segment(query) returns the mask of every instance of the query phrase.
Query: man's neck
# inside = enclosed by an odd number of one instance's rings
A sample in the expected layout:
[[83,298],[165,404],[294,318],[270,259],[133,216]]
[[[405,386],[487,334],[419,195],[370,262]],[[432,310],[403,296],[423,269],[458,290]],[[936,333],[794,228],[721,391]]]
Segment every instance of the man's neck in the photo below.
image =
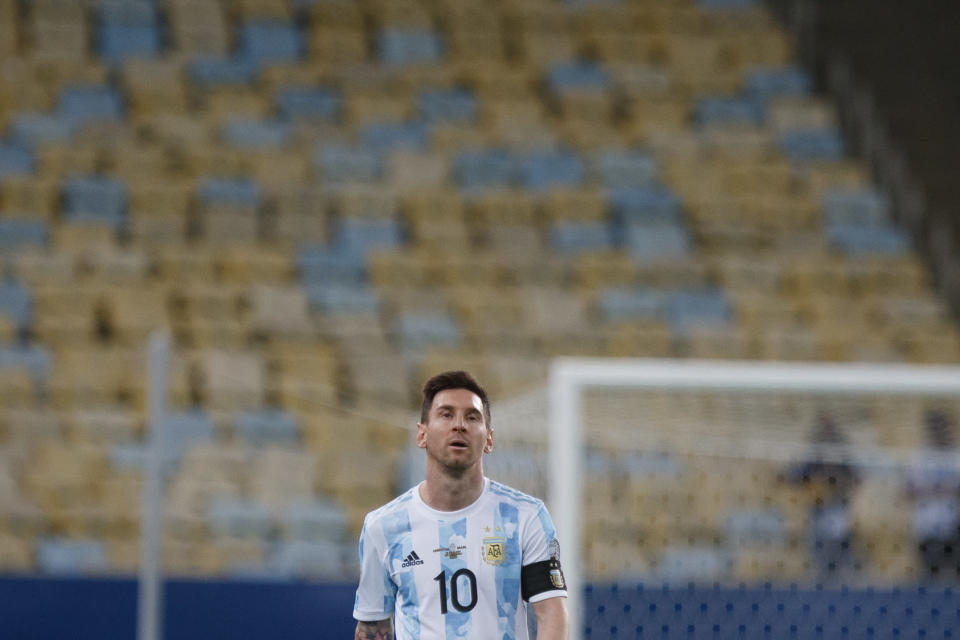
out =
[[482,494],[484,487],[484,479],[482,468],[472,469],[460,476],[452,475],[440,469],[432,469],[428,467],[425,481],[420,488],[420,497],[429,507],[441,511],[456,511],[464,508],[474,503]]

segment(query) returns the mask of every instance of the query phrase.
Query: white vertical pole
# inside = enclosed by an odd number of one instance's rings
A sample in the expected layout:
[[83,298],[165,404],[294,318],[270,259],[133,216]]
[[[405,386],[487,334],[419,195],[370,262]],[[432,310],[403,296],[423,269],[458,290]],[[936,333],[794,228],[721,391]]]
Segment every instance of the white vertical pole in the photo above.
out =
[[163,511],[163,461],[165,448],[163,422],[166,398],[166,382],[169,351],[169,339],[162,331],[156,331],[151,335],[148,350],[148,448],[145,462],[141,520],[141,544],[138,601],[138,640],[159,640],[162,636],[162,619],[161,614],[163,606],[161,556],[162,519]]
[[568,588],[568,605],[571,635],[571,640],[581,640],[583,632],[583,587],[581,567],[582,539],[581,492],[583,479],[581,471],[582,446],[581,419],[581,390],[571,367],[565,366],[564,361],[558,360],[552,364],[550,372],[550,394],[548,430],[550,453],[550,473],[549,508],[554,518],[561,544],[561,561]]

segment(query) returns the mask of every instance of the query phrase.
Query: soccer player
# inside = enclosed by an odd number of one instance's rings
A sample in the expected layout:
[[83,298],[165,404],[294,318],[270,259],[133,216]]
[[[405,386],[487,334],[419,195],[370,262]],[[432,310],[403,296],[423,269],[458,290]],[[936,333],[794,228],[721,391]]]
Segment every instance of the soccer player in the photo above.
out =
[[367,514],[359,542],[361,573],[353,615],[358,622],[354,640],[526,640],[528,636],[527,610],[532,607],[538,640],[567,640],[568,634],[566,591],[554,525],[542,501],[484,477],[482,456],[494,449],[487,393],[472,376],[462,370],[438,374],[425,383],[416,444],[426,451],[426,479],[381,508]]

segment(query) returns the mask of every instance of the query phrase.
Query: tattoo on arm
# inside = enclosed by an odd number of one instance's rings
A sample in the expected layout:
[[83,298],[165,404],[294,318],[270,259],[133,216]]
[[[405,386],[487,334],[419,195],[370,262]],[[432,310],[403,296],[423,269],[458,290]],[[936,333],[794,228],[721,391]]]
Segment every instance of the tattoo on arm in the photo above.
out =
[[355,636],[355,640],[394,640],[393,623],[392,619],[384,619],[386,620],[363,622],[365,621],[359,621],[356,628]]

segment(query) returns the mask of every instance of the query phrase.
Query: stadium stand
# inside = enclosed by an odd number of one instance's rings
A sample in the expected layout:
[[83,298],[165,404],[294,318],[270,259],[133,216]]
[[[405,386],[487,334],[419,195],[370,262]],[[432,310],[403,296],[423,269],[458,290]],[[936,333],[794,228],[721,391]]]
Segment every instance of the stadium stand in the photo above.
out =
[[[798,360],[959,362],[960,332],[865,167],[850,156],[831,105],[792,58],[790,38],[751,0],[680,2],[373,2],[29,0],[0,21],[0,452],[18,463],[0,466],[0,570],[62,575],[135,570],[145,397],[144,341],[156,327],[172,331],[176,354],[170,377],[168,570],[192,575],[341,578],[356,571],[354,547],[364,513],[396,493],[417,386],[435,369],[465,362],[502,398],[543,384],[548,358],[561,354]],[[592,463],[621,466],[629,491],[598,485],[589,506],[605,526],[587,532],[587,575],[614,578],[623,565],[669,580],[809,579],[811,563],[799,522],[810,491],[769,486],[777,471],[761,466],[732,470],[712,493],[661,461],[623,460],[611,446]],[[863,512],[857,520],[875,543],[873,573],[891,581],[911,579],[917,571],[893,512]],[[638,536],[622,513],[680,501],[690,508],[663,511]],[[517,453],[500,468],[528,475],[530,457]],[[865,486],[859,501],[891,492],[879,481]],[[905,418],[917,435],[919,412]]]

